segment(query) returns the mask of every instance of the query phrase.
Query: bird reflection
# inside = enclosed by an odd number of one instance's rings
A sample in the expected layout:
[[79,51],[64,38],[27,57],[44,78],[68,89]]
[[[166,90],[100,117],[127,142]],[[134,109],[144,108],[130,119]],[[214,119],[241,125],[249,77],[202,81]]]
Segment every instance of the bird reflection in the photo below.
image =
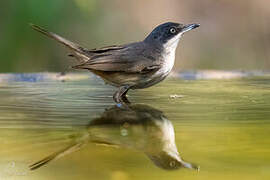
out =
[[132,149],[145,153],[154,164],[162,169],[171,170],[178,169],[182,167],[198,170],[198,166],[192,164],[184,161],[180,156],[175,143],[175,139],[174,128],[172,124],[161,111],[146,105],[129,105],[128,107],[122,108],[115,106],[108,109],[99,117],[91,121],[87,129],[87,131],[82,137],[78,137],[75,143],[59,151],[54,153],[43,159],[31,165],[30,168],[32,170],[36,169],[46,164],[52,160],[54,160],[64,156],[81,148],[87,143],[93,143]]

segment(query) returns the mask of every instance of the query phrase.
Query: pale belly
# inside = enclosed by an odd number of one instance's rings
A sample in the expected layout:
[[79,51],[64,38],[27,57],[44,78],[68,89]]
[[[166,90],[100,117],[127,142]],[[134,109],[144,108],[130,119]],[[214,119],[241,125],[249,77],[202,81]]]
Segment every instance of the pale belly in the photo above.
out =
[[138,83],[134,86],[133,85],[132,89],[136,89],[145,88],[152,86],[160,82],[166,78],[169,74],[169,72],[159,71],[157,72],[151,76],[148,77]]

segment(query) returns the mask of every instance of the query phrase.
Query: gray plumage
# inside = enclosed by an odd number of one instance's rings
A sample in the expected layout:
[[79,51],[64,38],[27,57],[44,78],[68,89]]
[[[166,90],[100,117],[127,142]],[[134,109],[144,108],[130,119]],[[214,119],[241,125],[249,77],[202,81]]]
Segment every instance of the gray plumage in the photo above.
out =
[[142,41],[118,46],[110,46],[102,48],[89,50],[60,36],[44,29],[36,25],[31,25],[33,29],[42,33],[54,39],[63,44],[71,50],[73,56],[78,60],[79,64],[74,66],[75,69],[86,69],[101,77],[105,81],[110,84],[120,88],[114,95],[114,100],[118,103],[126,100],[125,95],[129,89],[136,89],[149,87],[163,80],[170,72],[174,64],[175,54],[175,50],[182,34],[187,31],[195,28],[199,26],[198,24],[185,25],[181,24],[168,22],[158,26]]

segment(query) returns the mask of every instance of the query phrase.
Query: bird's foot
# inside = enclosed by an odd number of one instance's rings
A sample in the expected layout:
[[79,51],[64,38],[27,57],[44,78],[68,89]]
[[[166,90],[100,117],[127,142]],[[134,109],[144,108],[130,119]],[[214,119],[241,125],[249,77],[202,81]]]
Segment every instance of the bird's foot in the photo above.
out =
[[125,95],[123,96],[115,97],[114,95],[114,100],[116,103],[117,107],[122,108],[128,107],[131,103],[130,102]]
[[128,86],[122,86],[124,87],[120,87],[118,91],[117,90],[113,97],[114,101],[116,102],[118,107],[128,106],[130,103],[131,102],[127,99],[126,94],[129,88]]

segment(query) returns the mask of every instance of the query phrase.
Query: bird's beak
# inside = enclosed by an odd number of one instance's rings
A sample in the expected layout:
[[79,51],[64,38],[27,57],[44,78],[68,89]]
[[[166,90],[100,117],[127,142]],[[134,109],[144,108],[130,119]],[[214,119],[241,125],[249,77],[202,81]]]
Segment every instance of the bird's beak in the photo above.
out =
[[188,24],[184,26],[182,30],[182,33],[189,31],[196,28],[200,26],[200,24]]

